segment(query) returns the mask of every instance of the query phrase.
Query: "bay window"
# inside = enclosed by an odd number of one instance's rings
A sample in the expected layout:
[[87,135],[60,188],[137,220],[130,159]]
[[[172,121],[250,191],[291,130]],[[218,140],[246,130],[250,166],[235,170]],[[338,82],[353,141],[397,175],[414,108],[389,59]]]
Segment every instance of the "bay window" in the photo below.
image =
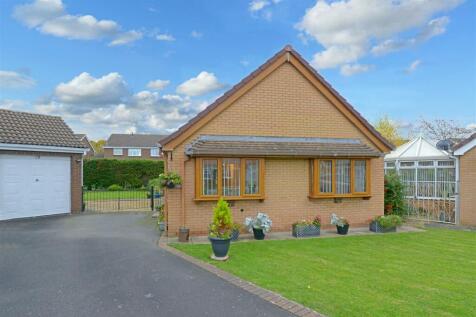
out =
[[370,160],[366,159],[313,159],[311,162],[311,180],[310,197],[316,198],[335,197],[366,197],[370,196]]
[[196,200],[214,200],[223,197],[227,199],[264,199],[264,159],[258,158],[196,158]]

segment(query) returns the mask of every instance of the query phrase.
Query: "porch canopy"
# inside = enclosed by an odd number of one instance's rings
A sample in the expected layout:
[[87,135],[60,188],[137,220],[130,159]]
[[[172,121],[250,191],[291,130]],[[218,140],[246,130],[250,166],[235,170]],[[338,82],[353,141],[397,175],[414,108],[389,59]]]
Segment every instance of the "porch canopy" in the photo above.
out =
[[185,150],[185,154],[189,156],[228,156],[271,157],[297,157],[301,158],[322,157],[379,157],[383,154],[362,143],[359,139],[323,138],[287,137],[257,136],[208,135],[202,135],[186,146]]

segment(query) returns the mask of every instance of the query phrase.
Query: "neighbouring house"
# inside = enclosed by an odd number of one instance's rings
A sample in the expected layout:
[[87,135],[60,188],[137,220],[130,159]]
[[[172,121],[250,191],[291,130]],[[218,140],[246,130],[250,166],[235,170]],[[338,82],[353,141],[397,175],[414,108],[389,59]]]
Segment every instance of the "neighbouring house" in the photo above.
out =
[[460,223],[464,225],[469,225],[476,226],[476,132],[469,137],[453,147],[453,153],[457,159],[459,179],[459,196],[458,205],[460,212]]
[[96,155],[95,151],[88,138],[86,134],[75,134],[75,135],[81,142],[85,147],[86,149],[83,156],[85,158],[91,158],[95,156]]
[[127,159],[154,159],[161,160],[162,158],[159,145],[160,140],[166,137],[166,135],[146,134],[111,134],[104,147],[104,158]]
[[405,197],[408,216],[422,220],[429,221],[456,223],[458,222],[457,202],[457,192],[458,176],[455,157],[448,150],[447,143],[439,142],[440,148],[437,145],[423,137],[418,137],[400,146],[390,153],[385,156],[385,173],[396,172],[400,177],[405,187]]
[[179,227],[188,227],[192,234],[206,234],[212,217],[214,205],[221,195],[231,203],[234,221],[242,224],[246,216],[255,216],[258,211],[267,213],[273,221],[273,231],[290,231],[292,223],[305,219],[310,220],[317,215],[321,216],[324,226],[329,226],[332,212],[347,218],[353,226],[366,225],[371,217],[384,214],[384,155],[394,148],[290,46],[286,47],[175,132],[161,141],[166,171],[176,172],[181,176],[183,183],[180,188],[166,189],[165,206],[169,235],[176,235]]
[[82,156],[85,150],[85,146],[73,133],[66,123],[59,117],[0,109],[0,220],[76,212],[80,212],[82,208]]

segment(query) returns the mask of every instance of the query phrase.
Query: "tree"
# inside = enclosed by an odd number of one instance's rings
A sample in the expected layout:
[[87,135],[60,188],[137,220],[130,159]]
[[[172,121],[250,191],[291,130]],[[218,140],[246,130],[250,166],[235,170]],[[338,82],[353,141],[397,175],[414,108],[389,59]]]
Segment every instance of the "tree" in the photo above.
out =
[[104,152],[103,148],[106,142],[106,140],[99,139],[101,140],[95,141],[91,140],[90,143],[91,145],[94,149],[95,153],[102,153]]
[[386,115],[379,119],[378,119],[374,126],[377,131],[385,138],[396,146],[399,146],[403,144],[407,141],[400,135],[399,130],[399,126],[396,122],[392,120]]
[[437,141],[456,138],[463,138],[472,132],[476,131],[476,129],[472,128],[467,128],[463,127],[457,122],[453,120],[437,119],[431,120],[427,120],[422,118],[419,122],[419,127],[422,133],[428,138],[432,140]]

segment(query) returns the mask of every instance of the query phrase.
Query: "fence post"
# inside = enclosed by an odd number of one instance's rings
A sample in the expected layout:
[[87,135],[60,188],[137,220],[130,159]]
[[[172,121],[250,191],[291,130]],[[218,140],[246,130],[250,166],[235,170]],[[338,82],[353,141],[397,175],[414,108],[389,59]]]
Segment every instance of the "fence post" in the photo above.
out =
[[151,201],[150,203],[152,213],[154,210],[154,186],[151,186],[150,191],[150,197]]

